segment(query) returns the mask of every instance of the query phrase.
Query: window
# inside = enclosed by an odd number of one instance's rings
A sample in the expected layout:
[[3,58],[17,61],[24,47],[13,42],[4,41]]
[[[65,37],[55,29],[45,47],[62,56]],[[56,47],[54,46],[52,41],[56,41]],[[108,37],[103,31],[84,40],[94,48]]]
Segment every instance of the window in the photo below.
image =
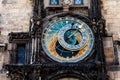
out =
[[25,44],[19,44],[17,48],[17,64],[25,64]]
[[74,0],[74,4],[76,5],[80,5],[83,4],[83,0]]
[[3,53],[5,50],[5,44],[1,44],[0,42],[0,53]]
[[1,47],[0,45],[0,53],[3,53],[4,51],[4,47]]
[[50,5],[58,5],[59,4],[59,0],[50,0]]

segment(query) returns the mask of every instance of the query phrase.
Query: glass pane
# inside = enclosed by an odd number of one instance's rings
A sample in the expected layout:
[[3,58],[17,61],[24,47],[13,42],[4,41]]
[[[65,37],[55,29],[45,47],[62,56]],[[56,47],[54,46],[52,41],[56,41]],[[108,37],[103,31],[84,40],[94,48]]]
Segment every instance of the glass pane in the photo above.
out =
[[83,4],[83,0],[74,0],[74,4],[80,5]]
[[55,5],[59,4],[59,0],[50,0],[50,5]]
[[25,45],[24,44],[20,44],[19,46],[18,44],[17,51],[17,64],[25,64]]

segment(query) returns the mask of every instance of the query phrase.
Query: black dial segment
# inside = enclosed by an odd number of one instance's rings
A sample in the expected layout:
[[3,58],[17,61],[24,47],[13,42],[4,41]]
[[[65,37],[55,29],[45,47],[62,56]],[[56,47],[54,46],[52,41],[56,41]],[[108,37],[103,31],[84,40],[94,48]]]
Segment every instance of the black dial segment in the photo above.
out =
[[62,47],[59,43],[58,41],[56,44],[56,48],[55,48],[57,53],[60,54],[58,55],[64,58],[71,58],[76,55],[77,55],[78,51],[70,51]]

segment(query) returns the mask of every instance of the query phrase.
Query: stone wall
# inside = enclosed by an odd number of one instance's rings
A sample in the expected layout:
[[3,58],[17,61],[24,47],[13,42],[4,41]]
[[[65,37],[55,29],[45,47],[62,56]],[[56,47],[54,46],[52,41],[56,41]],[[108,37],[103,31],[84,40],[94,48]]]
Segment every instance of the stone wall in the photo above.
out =
[[29,26],[29,22],[30,18],[32,15],[32,1],[30,0],[0,0],[0,23],[1,35],[2,39],[1,37],[1,42],[5,42],[4,43],[8,42],[7,40],[7,36],[9,32],[15,32],[18,31],[16,32],[24,31],[22,32],[28,31]]
[[[8,43],[8,36],[7,38],[8,33],[13,32],[25,32],[29,30],[29,22],[30,18],[32,15],[33,6],[31,5],[33,5],[33,1],[31,0],[0,0],[0,44],[3,43],[1,44],[6,43]],[[0,80],[7,80],[6,78],[6,74],[1,74],[1,68],[3,65],[4,64],[8,63],[9,58],[8,51],[3,51],[5,52],[0,53]]]
[[[113,41],[120,40],[120,24],[119,26],[120,22],[120,0],[102,0],[102,5],[103,9],[102,10],[104,19],[105,17],[106,23],[106,29],[108,33],[108,36],[112,36],[113,40]],[[120,65],[111,65],[111,66],[108,66],[108,70],[109,69],[108,74],[110,76],[110,80],[120,80]],[[117,50],[118,60],[120,64],[120,45],[117,45]],[[109,67],[110,67],[111,67],[110,70]],[[109,50],[108,52],[110,52]]]
[[120,20],[120,0],[102,0],[103,2],[103,16],[106,20],[106,24],[107,28],[106,28],[108,31],[108,33],[113,34],[119,34],[120,36],[120,24],[119,26]]
[[[31,5],[33,5],[33,1],[31,0],[0,0],[0,43],[8,43],[8,39],[7,38],[8,33],[13,32],[25,32],[29,30],[29,22],[30,18],[32,15],[33,6]],[[114,40],[119,40],[120,36],[120,24],[119,26],[120,22],[120,0],[101,0],[102,2],[102,9],[103,17],[105,18],[106,22],[106,29],[109,36],[112,36],[114,42]],[[120,71],[119,71],[120,69],[113,71],[111,70],[108,71],[108,75],[110,75],[110,80],[120,80]],[[0,53],[0,58],[3,60],[0,60],[0,64],[7,63],[9,58],[8,56],[8,52],[6,51],[1,54]],[[119,44],[117,48],[118,50],[118,58],[120,62],[120,47]],[[5,78],[5,74],[1,74],[3,75],[0,75],[0,80],[6,80]],[[108,50],[105,52],[109,52],[109,48]],[[116,67],[120,67],[118,66],[113,66]],[[110,44],[106,44],[104,45],[108,45]],[[109,56],[108,54],[107,56]],[[110,67],[109,65],[108,67]]]

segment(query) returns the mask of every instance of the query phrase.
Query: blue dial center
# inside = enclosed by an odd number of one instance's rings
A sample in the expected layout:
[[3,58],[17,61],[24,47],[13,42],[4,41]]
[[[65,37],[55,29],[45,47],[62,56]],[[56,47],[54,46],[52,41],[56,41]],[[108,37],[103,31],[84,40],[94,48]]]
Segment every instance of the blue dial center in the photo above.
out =
[[74,45],[77,43],[76,37],[73,31],[74,30],[68,30],[67,32],[66,30],[64,37],[65,41],[69,44]]

